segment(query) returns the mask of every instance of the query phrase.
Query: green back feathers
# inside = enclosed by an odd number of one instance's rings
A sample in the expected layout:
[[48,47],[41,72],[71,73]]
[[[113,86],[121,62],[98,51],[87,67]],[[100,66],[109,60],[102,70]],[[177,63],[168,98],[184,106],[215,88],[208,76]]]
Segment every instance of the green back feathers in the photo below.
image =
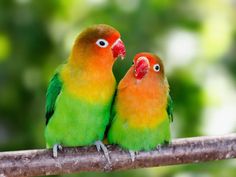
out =
[[167,111],[169,118],[170,121],[173,122],[173,109],[174,105],[173,107],[173,101],[170,95],[168,95]]
[[48,87],[46,95],[46,124],[46,126],[49,120],[52,116],[54,112],[55,108],[55,103],[58,96],[61,91],[62,86],[62,82],[59,77],[59,75],[60,74],[56,73],[51,80]]

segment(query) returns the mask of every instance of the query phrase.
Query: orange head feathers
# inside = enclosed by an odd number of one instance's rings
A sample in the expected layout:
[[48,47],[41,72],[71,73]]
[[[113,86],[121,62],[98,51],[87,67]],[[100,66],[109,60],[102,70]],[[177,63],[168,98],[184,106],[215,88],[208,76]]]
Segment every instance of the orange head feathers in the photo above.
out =
[[108,63],[114,62],[114,61],[117,57],[121,56],[121,58],[124,58],[126,53],[124,44],[123,43],[120,38],[120,34],[117,30],[110,26],[109,25],[99,24],[100,25],[95,25],[88,28],[81,33],[80,34],[75,41],[70,58],[70,62],[75,63],[79,63],[84,62],[81,60],[94,59],[109,60]]

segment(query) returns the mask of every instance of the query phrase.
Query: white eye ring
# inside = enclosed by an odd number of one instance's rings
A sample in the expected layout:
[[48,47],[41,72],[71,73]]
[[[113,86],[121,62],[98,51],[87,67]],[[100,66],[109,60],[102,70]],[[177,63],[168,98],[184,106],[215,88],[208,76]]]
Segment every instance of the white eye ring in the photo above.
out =
[[96,42],[97,45],[102,48],[106,48],[107,47],[109,43],[104,39],[98,39]]
[[159,72],[160,70],[160,65],[159,64],[155,64],[153,67],[153,69],[155,72]]

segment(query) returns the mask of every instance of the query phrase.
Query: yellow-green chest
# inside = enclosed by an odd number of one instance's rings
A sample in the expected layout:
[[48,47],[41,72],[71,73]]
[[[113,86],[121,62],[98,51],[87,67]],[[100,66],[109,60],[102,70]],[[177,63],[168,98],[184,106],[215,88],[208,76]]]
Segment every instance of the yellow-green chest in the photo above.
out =
[[106,103],[110,101],[111,101],[115,91],[116,82],[113,74],[111,70],[107,69],[102,70],[83,70],[71,68],[70,66],[66,65],[62,70],[61,74],[64,85],[68,91],[70,93],[74,96],[80,99],[89,103]]

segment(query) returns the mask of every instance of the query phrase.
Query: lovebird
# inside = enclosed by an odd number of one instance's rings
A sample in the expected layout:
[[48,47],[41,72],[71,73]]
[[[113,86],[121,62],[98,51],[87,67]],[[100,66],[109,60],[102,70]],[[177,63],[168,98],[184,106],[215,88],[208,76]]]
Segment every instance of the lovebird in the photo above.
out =
[[134,63],[120,82],[118,86],[112,111],[112,117],[109,130],[108,131],[108,142],[111,144],[117,144],[130,152],[132,161],[134,161],[135,156],[135,152],[144,150],[145,151],[149,151],[161,145],[170,141],[170,124],[173,120],[173,103],[169,93],[169,87],[167,79],[165,75],[163,63],[159,57],[150,53],[139,53],[134,58]]
[[46,121],[45,136],[47,148],[53,148],[53,156],[56,157],[59,150],[64,146],[77,146],[96,145],[98,150],[102,149],[104,151],[106,158],[109,158],[107,150],[105,146],[101,141],[103,138],[106,127],[109,122],[111,105],[116,88],[116,81],[112,71],[112,67],[114,62],[119,56],[123,59],[125,56],[126,52],[124,44],[120,38],[120,34],[117,30],[110,26],[101,24],[90,27],[81,32],[76,39],[71,52],[67,61],[57,69],[49,84],[46,95]]

